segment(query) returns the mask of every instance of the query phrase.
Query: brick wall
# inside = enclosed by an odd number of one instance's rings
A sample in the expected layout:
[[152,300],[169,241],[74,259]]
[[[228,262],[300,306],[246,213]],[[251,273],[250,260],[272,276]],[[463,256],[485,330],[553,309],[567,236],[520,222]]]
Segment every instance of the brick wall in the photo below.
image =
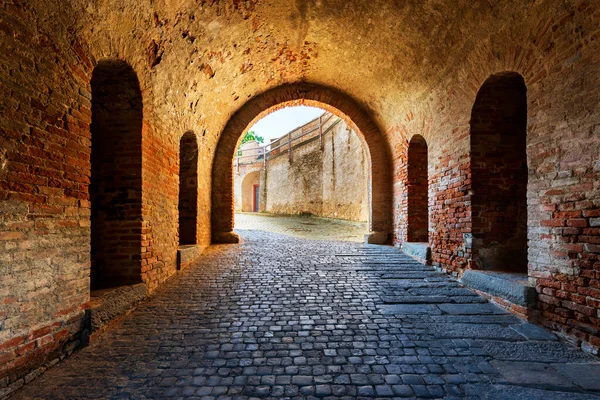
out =
[[[10,385],[22,383],[25,375],[48,361],[70,352],[78,345],[84,320],[84,307],[89,298],[90,282],[90,205],[88,190],[90,176],[91,104],[90,82],[93,63],[81,38],[71,33],[59,22],[46,19],[48,11],[25,4],[1,2],[0,7],[0,40],[2,47],[0,54],[0,159],[0,394]],[[61,11],[66,16],[70,16],[70,8],[66,4]],[[31,23],[38,18],[46,22]]]
[[[368,157],[357,134],[350,130],[344,122],[334,118],[326,124],[322,150],[318,130],[314,134],[303,137],[303,141],[292,147],[292,162],[288,157],[286,144],[284,150],[269,158],[265,175],[266,187],[266,198],[265,211],[280,214],[293,214],[308,213],[319,216],[360,221],[368,221],[369,214],[368,191],[368,180],[369,172]],[[300,132],[306,132],[318,126],[318,119],[302,128],[293,132],[292,137],[300,136]]]

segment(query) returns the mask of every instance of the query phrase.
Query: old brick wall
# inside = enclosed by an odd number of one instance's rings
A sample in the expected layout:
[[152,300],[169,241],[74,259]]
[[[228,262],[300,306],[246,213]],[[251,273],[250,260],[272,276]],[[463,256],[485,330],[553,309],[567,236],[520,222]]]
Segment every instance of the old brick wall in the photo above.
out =
[[290,163],[286,151],[275,158],[269,160],[267,164],[266,181],[266,188],[267,200],[265,211],[277,214],[295,214],[308,213],[316,215],[321,215],[323,211],[323,183],[324,179],[323,166],[324,160],[317,140],[307,145],[303,145],[293,148],[293,159]]
[[90,205],[88,190],[90,176],[91,104],[90,80],[93,66],[84,41],[61,23],[73,17],[69,5],[62,6],[59,15],[56,2],[42,2],[31,4],[0,2],[0,93],[2,100],[0,107],[0,280],[0,394],[10,385],[22,383],[24,376],[44,363],[70,351],[77,345],[84,320],[84,307],[89,298],[90,282]]
[[370,164],[368,154],[361,139],[356,132],[353,131],[342,121],[333,127],[332,131],[324,136],[323,165],[323,190],[322,195],[323,203],[321,216],[358,221],[369,221],[370,210],[368,192],[370,169]]
[[[332,126],[336,121],[326,124],[322,150],[318,131],[313,135],[304,136],[304,141],[292,148],[292,159],[290,163],[287,152],[287,145],[267,162],[266,181],[266,198],[265,211],[280,214],[295,214],[308,213],[325,217],[361,221],[368,221],[369,215],[368,188],[369,167],[368,158],[362,142],[354,132],[342,121]],[[314,122],[302,128],[307,132],[310,128],[318,126]],[[326,130],[330,125],[332,130]]]

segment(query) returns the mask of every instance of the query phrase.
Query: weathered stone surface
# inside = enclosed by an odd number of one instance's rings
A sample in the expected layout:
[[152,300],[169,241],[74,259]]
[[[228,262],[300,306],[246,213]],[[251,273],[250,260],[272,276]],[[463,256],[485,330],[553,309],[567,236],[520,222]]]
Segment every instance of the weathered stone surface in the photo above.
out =
[[524,324],[512,325],[509,327],[526,338],[530,340],[558,340],[556,336],[547,331],[542,328],[532,324]]
[[102,328],[116,318],[121,316],[135,307],[141,302],[146,299],[148,294],[146,285],[142,284],[125,286],[108,289],[100,290],[94,292],[91,300],[92,304],[90,308],[91,329],[92,333]]
[[553,363],[568,362],[577,362],[580,360],[592,361],[596,358],[585,353],[572,351],[573,349],[562,343],[550,341],[542,341],[511,342],[493,341],[477,340],[475,345],[479,346],[496,359],[510,361],[528,361],[533,360],[541,362]]
[[485,314],[501,314],[506,312],[491,304],[488,303],[484,304],[444,304],[439,306],[440,310],[447,314],[460,315]]
[[178,265],[178,269],[182,269],[186,267],[193,261],[201,255],[203,248],[199,245],[185,245],[178,248],[178,259],[177,257]]
[[520,279],[514,279],[515,274],[505,273],[496,273],[483,271],[467,270],[461,278],[461,282],[467,286],[472,288],[506,300],[512,303],[527,307],[531,307],[535,306],[537,294],[535,288],[528,284],[526,275],[520,275]]
[[589,390],[600,391],[600,381],[598,377],[600,373],[600,364],[554,364],[553,367],[564,376],[580,387]]
[[506,378],[509,383],[521,386],[527,386],[548,389],[577,389],[574,384],[554,369],[551,365],[533,362],[519,362],[497,361],[495,360],[490,362],[494,368],[498,369],[501,374]]
[[431,249],[428,245],[428,243],[420,243],[406,242],[402,244],[402,252],[421,261],[428,264],[431,260]]
[[399,295],[389,295],[381,296],[385,304],[399,304],[403,303],[408,304],[410,303],[415,304],[421,303],[436,304],[452,303],[457,304],[486,303],[486,300],[476,296],[445,296],[440,294],[436,295],[434,294],[427,296]]
[[450,315],[446,314],[440,316],[432,317],[432,321],[437,321],[441,323],[468,323],[480,325],[481,324],[497,324],[505,326],[523,322],[518,318],[510,314],[474,315]]
[[593,400],[599,397],[594,394],[586,394],[578,392],[560,391],[554,391],[516,386],[504,385],[498,385],[480,384],[472,385],[465,385],[466,395],[482,399],[491,400],[504,398],[508,399],[523,400]]
[[364,235],[364,242],[367,244],[386,244],[390,238],[389,239],[389,235],[385,232],[377,231],[373,232],[371,232]]
[[493,340],[497,339],[510,340],[523,340],[523,337],[513,330],[501,325],[491,324],[480,324],[452,323],[436,323],[429,326],[429,330],[438,336],[444,338],[455,338],[478,339],[488,339]]
[[382,313],[387,314],[422,314],[437,315],[442,313],[435,305],[429,304],[392,304],[390,305],[384,305],[380,306]]

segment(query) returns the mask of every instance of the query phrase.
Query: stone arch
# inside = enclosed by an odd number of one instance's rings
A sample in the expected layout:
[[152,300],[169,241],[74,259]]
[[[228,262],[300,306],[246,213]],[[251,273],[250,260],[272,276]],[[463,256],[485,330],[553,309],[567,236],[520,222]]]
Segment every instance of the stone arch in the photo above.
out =
[[414,135],[411,139],[408,146],[407,169],[407,242],[428,242],[428,229],[429,223],[428,200],[428,148],[426,140],[420,135]]
[[253,171],[246,174],[243,178],[241,188],[242,208],[242,212],[255,212],[254,193],[254,185],[260,185],[260,171]]
[[124,61],[115,59],[105,59],[98,62],[92,73],[91,83],[92,101],[91,146],[91,179],[90,186],[91,216],[91,288],[108,287],[141,282],[142,216],[142,130],[143,108],[142,96],[137,75],[130,65]]
[[294,105],[306,105],[319,107],[345,120],[350,127],[361,136],[367,148],[371,164],[369,193],[370,205],[370,232],[369,241],[382,243],[390,239],[392,211],[392,176],[390,151],[383,133],[363,108],[352,98],[334,89],[310,83],[296,83],[283,85],[265,92],[248,101],[230,119],[222,132],[215,153],[212,172],[212,242],[237,242],[238,238],[233,232],[233,182],[232,159],[240,136],[250,124],[279,108]]
[[527,119],[527,90],[524,79],[521,75],[515,72],[502,72],[491,76],[485,81],[478,92],[472,110],[470,140],[471,149],[472,213],[472,256],[475,267],[488,270],[504,270],[527,272],[527,164],[526,141]]
[[184,245],[197,244],[197,238],[198,200],[198,141],[194,132],[187,131],[182,137],[180,141],[179,197],[178,201],[179,221],[179,244]]

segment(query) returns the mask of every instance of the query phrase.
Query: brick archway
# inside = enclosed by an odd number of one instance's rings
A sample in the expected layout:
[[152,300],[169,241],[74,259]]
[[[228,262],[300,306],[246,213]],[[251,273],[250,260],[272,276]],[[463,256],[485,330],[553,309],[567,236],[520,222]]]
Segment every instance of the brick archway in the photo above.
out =
[[372,243],[383,243],[391,239],[392,215],[392,176],[391,157],[387,142],[378,126],[355,100],[337,90],[314,84],[304,83],[283,85],[265,92],[248,101],[233,115],[225,127],[220,137],[215,153],[212,172],[212,207],[211,211],[212,239],[213,243],[237,243],[239,239],[233,231],[233,176],[232,161],[239,138],[249,125],[268,114],[280,108],[296,105],[303,105],[320,107],[343,119],[362,139],[368,151],[371,166],[369,179],[370,221],[370,233],[368,240]]

